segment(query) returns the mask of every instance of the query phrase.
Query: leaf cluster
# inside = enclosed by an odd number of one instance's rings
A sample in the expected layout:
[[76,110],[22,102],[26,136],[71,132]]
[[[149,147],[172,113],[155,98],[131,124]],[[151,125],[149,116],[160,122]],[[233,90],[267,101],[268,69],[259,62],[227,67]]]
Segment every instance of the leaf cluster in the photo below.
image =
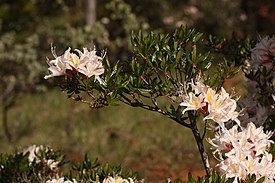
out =
[[[70,97],[76,94],[75,99],[88,103],[92,107],[101,107],[109,105],[113,105],[120,101],[134,107],[139,107],[160,113],[187,127],[190,125],[184,122],[187,118],[182,115],[180,105],[179,107],[181,93],[190,92],[189,82],[196,79],[203,79],[205,83],[211,86],[216,86],[217,90],[221,87],[225,79],[232,78],[235,74],[239,72],[242,65],[248,54],[249,42],[238,40],[234,37],[230,40],[224,40],[205,35],[193,29],[186,27],[179,27],[174,33],[165,35],[157,33],[153,33],[145,34],[141,31],[132,33],[131,42],[133,49],[132,56],[127,65],[116,62],[109,62],[107,58],[103,61],[105,72],[101,77],[103,83],[96,81],[93,77],[89,78],[83,78],[79,73],[73,74],[70,77],[66,76],[65,85],[61,88],[65,89]],[[90,101],[85,101],[81,91],[89,95]],[[221,58],[223,58],[223,62],[215,63]]]
[[103,164],[99,163],[97,159],[92,161],[89,159],[87,155],[86,154],[84,161],[82,162],[78,162],[77,164],[73,165],[71,175],[76,174],[75,176],[77,180],[81,180],[86,182],[97,181],[103,182],[104,179],[109,176],[116,177],[114,176],[119,176],[125,179],[131,178],[135,181],[138,177],[138,176],[137,172],[135,172],[128,170],[124,169],[120,166],[115,166],[108,164]]
[[0,154],[0,182],[12,182],[10,183],[17,182],[42,182],[49,178],[53,176],[57,173],[57,169],[50,169],[50,168],[44,160],[49,160],[49,159],[53,160],[57,162],[58,160],[58,166],[60,166],[64,165],[64,156],[60,152],[46,149],[40,150],[40,154],[37,154],[37,158],[41,161],[38,162],[34,161],[33,162],[29,162],[29,153],[17,152],[10,154]]

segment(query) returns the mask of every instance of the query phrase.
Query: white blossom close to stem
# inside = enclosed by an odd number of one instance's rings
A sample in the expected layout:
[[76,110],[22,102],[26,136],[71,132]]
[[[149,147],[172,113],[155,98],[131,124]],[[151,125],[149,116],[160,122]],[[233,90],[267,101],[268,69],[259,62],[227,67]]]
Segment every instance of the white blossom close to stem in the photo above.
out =
[[182,96],[182,100],[183,100],[180,104],[180,106],[187,107],[183,110],[183,114],[187,111],[193,110],[197,110],[198,111],[204,115],[204,120],[210,119],[214,121],[220,125],[220,126],[224,127],[224,123],[230,120],[232,120],[236,122],[236,123],[240,125],[238,118],[237,118],[239,114],[236,110],[237,106],[236,101],[230,97],[230,95],[226,92],[224,88],[223,88],[218,92],[217,92],[210,87],[206,85],[205,86],[201,80],[198,81],[194,83],[193,82],[189,83],[192,87],[192,91],[187,94],[183,94]]

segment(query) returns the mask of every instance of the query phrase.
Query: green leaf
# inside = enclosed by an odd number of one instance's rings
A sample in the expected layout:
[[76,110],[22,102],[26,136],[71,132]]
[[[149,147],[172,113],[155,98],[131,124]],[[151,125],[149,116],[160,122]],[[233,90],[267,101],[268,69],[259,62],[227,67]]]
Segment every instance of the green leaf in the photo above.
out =
[[138,92],[139,91],[142,93],[148,93],[152,91],[149,89],[138,88]]
[[197,49],[195,44],[193,47],[192,45],[192,54],[191,52],[192,58],[192,62],[195,63],[197,56]]
[[203,33],[199,33],[195,35],[193,39],[193,43],[194,41],[195,43],[199,41],[203,35]]
[[256,183],[263,183],[265,179],[265,177],[261,177]]
[[230,178],[224,183],[233,183],[235,179],[236,178]]
[[191,173],[189,171],[188,176],[188,183],[195,183],[196,182],[195,179]]

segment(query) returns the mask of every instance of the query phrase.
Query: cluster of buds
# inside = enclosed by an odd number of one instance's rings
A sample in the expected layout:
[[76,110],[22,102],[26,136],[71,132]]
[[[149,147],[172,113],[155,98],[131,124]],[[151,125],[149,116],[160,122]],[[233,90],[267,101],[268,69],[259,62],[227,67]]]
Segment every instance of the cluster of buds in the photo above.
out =
[[[264,183],[274,182],[275,176],[275,163],[272,158],[272,154],[268,153],[268,149],[274,141],[268,139],[272,136],[271,132],[264,133],[263,127],[257,128],[253,123],[249,123],[246,128],[241,129],[240,131],[238,130],[239,126],[235,125],[229,130],[220,128],[218,133],[216,133],[215,138],[208,140],[212,146],[214,150],[213,155],[221,162],[217,165],[222,175],[223,175],[227,178],[234,178],[236,183],[240,180],[245,180],[249,176],[255,176],[258,181],[261,177],[265,177]],[[219,157],[215,156],[217,153]]]
[[237,106],[236,101],[230,97],[230,95],[226,92],[224,88],[223,88],[218,92],[217,92],[210,87],[204,84],[199,80],[200,81],[188,83],[191,85],[192,91],[187,94],[183,94],[182,97],[183,101],[180,103],[180,107],[181,106],[187,107],[183,110],[183,115],[186,111],[195,110],[199,112],[204,115],[204,120],[210,119],[214,121],[220,125],[222,127],[224,127],[224,123],[230,121],[228,120],[232,120],[239,124],[239,120],[237,118],[239,114],[236,110]]
[[52,53],[55,58],[56,59],[50,60],[47,62],[49,66],[48,70],[50,71],[50,74],[45,76],[44,78],[47,79],[52,77],[65,75],[69,75],[70,74],[66,71],[68,70],[72,70],[71,71],[76,73],[80,73],[86,76],[87,77],[95,76],[95,79],[100,80],[99,76],[104,73],[104,68],[102,64],[102,61],[105,55],[103,53],[102,56],[98,56],[97,57],[95,47],[94,49],[90,51],[86,48],[83,48],[83,52],[79,51],[81,50],[75,49],[75,51],[79,54],[71,53],[71,48],[68,48],[63,55],[59,56],[57,56],[53,49]]

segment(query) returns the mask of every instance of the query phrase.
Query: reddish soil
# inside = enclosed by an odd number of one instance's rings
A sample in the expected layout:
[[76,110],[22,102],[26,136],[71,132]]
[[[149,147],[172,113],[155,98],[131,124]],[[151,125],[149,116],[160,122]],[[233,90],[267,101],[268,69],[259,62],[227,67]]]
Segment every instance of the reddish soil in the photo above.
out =
[[[200,177],[205,175],[205,172],[202,166],[196,163],[200,163],[200,161],[194,161],[193,163],[188,160],[184,162],[176,162],[172,164],[172,165],[166,162],[165,161],[165,160],[158,157],[152,157],[149,155],[147,156],[141,157],[140,159],[135,161],[136,162],[130,162],[123,164],[122,163],[122,167],[139,173],[140,177],[145,179],[145,183],[165,183],[165,180],[169,178],[173,181],[177,179],[179,179],[183,181],[183,182],[187,182],[188,178],[188,173],[191,172],[193,176],[197,179],[198,175]],[[80,153],[72,152],[70,154],[69,152],[68,160],[74,162],[82,161],[85,158]]]
[[165,183],[165,180],[169,178],[173,181],[177,179],[179,179],[183,181],[183,182],[187,182],[188,178],[188,173],[191,172],[196,179],[199,175],[200,177],[205,175],[205,172],[203,168],[196,164],[190,165],[190,163],[186,164],[185,162],[176,162],[172,165],[167,164],[169,163],[161,162],[155,162],[145,157],[139,160],[139,162],[126,165],[126,167],[141,174],[140,176],[145,178],[145,182],[148,183]]

